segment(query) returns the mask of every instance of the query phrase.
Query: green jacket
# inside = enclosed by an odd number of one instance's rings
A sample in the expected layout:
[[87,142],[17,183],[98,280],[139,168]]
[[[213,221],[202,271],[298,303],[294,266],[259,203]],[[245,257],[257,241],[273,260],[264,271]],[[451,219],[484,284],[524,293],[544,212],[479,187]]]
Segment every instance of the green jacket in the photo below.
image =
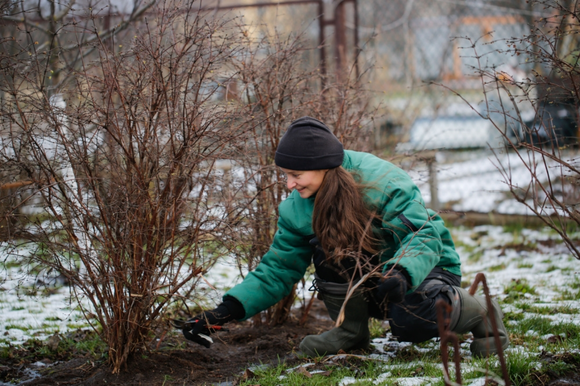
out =
[[[383,220],[382,228],[378,230],[381,238],[381,262],[386,262],[384,271],[396,263],[405,268],[413,282],[409,292],[417,288],[434,267],[441,267],[456,275],[461,275],[459,258],[450,234],[443,221],[434,211],[426,208],[418,188],[404,171],[394,165],[371,154],[346,150],[342,166],[347,170],[357,173],[364,185],[368,187],[364,198]],[[275,304],[290,292],[294,284],[302,278],[311,262],[313,251],[309,241],[314,235],[312,228],[312,218],[314,197],[304,199],[294,190],[279,206],[278,228],[269,251],[265,254],[256,269],[248,274],[243,281],[227,292],[224,296],[232,296],[242,303],[248,318]]]

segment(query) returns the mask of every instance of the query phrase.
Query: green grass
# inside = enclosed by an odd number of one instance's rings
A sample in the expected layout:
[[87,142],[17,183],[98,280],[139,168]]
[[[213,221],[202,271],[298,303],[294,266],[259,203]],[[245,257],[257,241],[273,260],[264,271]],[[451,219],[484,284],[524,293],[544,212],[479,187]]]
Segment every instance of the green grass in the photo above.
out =
[[483,255],[483,251],[474,251],[474,252],[468,255],[468,258],[469,262],[474,263],[479,262]]
[[458,240],[459,241],[455,241],[455,245],[461,255],[466,256],[471,263],[475,263],[479,261],[483,255],[483,251],[481,249],[478,245],[467,244]]
[[16,348],[10,345],[4,346],[0,346],[0,358],[22,360],[31,360],[37,358],[46,358],[54,360],[64,360],[69,359],[75,356],[88,356],[95,360],[105,361],[107,357],[107,347],[97,334],[91,331],[80,331],[65,335],[59,334],[60,341],[55,349],[51,349],[43,340],[31,339]]
[[370,319],[369,324],[371,339],[377,338],[385,336],[386,328],[383,324],[383,321],[380,321],[376,319]]
[[[579,368],[580,358],[577,354],[553,355],[549,354],[542,357],[539,355],[531,357],[522,352],[512,353],[506,357],[506,363],[511,382],[515,386],[539,385],[548,384],[551,379],[562,377],[572,374],[576,374]],[[500,371],[499,366],[494,369]]]
[[[444,385],[440,356],[436,358],[417,357],[412,359],[398,354],[387,363],[366,358],[344,357],[331,363],[328,358],[304,359],[301,363],[302,369],[296,368],[300,365],[295,363],[290,367],[284,364],[276,366],[262,366],[249,373],[247,378],[237,384],[241,386],[260,385],[264,386],[289,385],[338,385],[346,378],[356,379],[355,385],[397,385],[404,378],[421,378],[431,385]],[[521,386],[547,384],[551,378],[576,373],[580,367],[580,354],[531,354],[516,350],[508,352],[505,357],[508,374],[513,385]],[[471,380],[483,377],[490,379],[501,379],[502,370],[496,357],[488,359],[484,358],[473,358],[469,361],[462,360],[462,378],[466,385]],[[452,380],[456,379],[454,366],[452,363],[449,368]],[[449,356],[452,357],[452,349]]]
[[574,275],[574,280],[570,283],[565,286],[557,286],[556,289],[561,291],[561,300],[580,300],[580,279],[578,279],[578,276]]
[[464,252],[468,253],[472,253],[479,248],[479,246],[470,244],[468,244],[459,240],[456,240],[454,241],[456,248],[459,248],[463,249]]
[[558,335],[563,334],[569,339],[576,340],[580,338],[580,325],[573,323],[567,322],[561,323],[553,324],[551,334]]
[[520,269],[533,268],[534,266],[533,264],[527,263],[518,263],[517,268]]
[[[237,384],[241,386],[260,385],[264,386],[273,385],[338,385],[348,377],[357,381],[353,385],[399,385],[403,378],[423,378],[424,382],[433,385],[444,385],[440,356],[435,359],[417,358],[412,360],[398,355],[390,361],[386,363],[369,359],[361,359],[353,357],[342,358],[332,363],[326,358],[317,358],[313,360],[304,359],[301,370],[296,363],[291,367],[284,364],[276,366],[263,366],[248,374],[246,379]],[[519,386],[538,385],[551,379],[555,376],[563,376],[577,371],[580,360],[580,356],[576,354],[556,355],[548,359],[520,351],[511,351],[505,357],[508,374],[513,385]],[[490,380],[494,379],[501,379],[502,371],[497,358],[462,360],[462,378],[466,385],[471,380],[484,377]],[[455,380],[455,374],[454,364],[449,366],[451,378]]]
[[522,303],[518,305],[521,310],[525,312],[539,314],[543,315],[562,314],[576,314],[580,313],[580,310],[574,307],[569,306],[565,305],[557,306],[544,306],[533,304],[526,303]]
[[520,234],[521,233],[523,229],[527,229],[528,227],[522,222],[516,222],[518,223],[513,223],[507,224],[503,226],[503,231],[506,233],[516,234]]
[[529,285],[526,279],[513,279],[504,289],[504,294],[508,295],[504,301],[508,303],[513,302],[517,300],[525,299],[527,295],[537,295],[536,289]]
[[15,260],[10,260],[6,259],[6,260],[0,262],[0,271],[2,270],[14,268],[17,268],[23,265],[23,263],[19,261]]
[[524,319],[525,317],[524,313],[520,312],[504,312],[504,322],[511,321],[515,321],[517,322]]
[[580,289],[580,279],[576,276],[574,281],[571,283],[570,283],[569,287],[573,289]]
[[573,240],[575,235],[577,237],[578,232],[580,232],[580,224],[571,221],[565,223],[565,227],[564,229],[567,234],[572,238],[573,238]]
[[70,323],[65,326],[70,330],[78,329],[83,328],[88,328],[89,326],[89,324],[85,322],[86,323]]
[[[353,357],[348,357],[344,359],[340,359],[335,363],[325,362],[319,357],[314,366],[307,366],[302,368],[290,367],[282,364],[275,367],[263,367],[255,370],[249,378],[239,383],[240,386],[248,386],[258,384],[262,386],[291,385],[337,385],[347,377],[357,379],[355,385],[391,385],[396,384],[398,378],[411,377],[442,378],[442,372],[438,366],[432,363],[406,363],[386,364],[382,361],[364,360]],[[432,385],[443,385],[443,381],[439,382],[435,379]]]
[[572,290],[564,289],[561,293],[561,300],[580,300],[580,290]]
[[[534,379],[538,366],[538,362],[535,360],[531,360],[527,354],[520,352],[516,352],[506,356],[506,365],[511,382],[515,385],[531,385],[537,380]],[[501,368],[498,366],[494,368],[496,374],[502,374]]]
[[545,317],[536,316],[519,320],[517,324],[509,324],[508,329],[512,340],[514,344],[523,345],[528,352],[537,352],[548,351],[557,352],[563,350],[576,350],[580,342],[580,327],[574,323],[564,322],[556,323]]
[[33,328],[29,326],[24,326],[19,324],[11,323],[7,324],[4,327],[5,330],[16,329],[27,332]]
[[58,332],[58,329],[56,325],[52,323],[49,323],[43,322],[40,327],[45,333],[51,333]]
[[510,326],[510,333],[524,335],[529,331],[533,331],[540,335],[544,335],[552,332],[552,321],[548,318],[540,316],[534,316],[530,318],[525,318],[518,321],[518,324]]
[[576,366],[572,365],[574,364],[567,363],[561,360],[557,360],[549,365],[550,371],[558,375],[559,376],[563,376],[568,373],[576,370]]
[[504,263],[501,264],[489,267],[488,270],[489,272],[493,272],[502,271],[506,269],[507,265]]

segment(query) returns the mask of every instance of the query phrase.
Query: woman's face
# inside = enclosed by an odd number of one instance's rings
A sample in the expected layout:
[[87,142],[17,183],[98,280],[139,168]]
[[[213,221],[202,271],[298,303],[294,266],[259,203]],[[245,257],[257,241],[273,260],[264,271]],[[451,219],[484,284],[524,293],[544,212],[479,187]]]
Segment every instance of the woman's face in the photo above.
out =
[[287,186],[289,190],[296,189],[302,198],[308,198],[315,194],[319,189],[326,173],[329,169],[321,170],[299,171],[282,168],[280,169],[287,175]]

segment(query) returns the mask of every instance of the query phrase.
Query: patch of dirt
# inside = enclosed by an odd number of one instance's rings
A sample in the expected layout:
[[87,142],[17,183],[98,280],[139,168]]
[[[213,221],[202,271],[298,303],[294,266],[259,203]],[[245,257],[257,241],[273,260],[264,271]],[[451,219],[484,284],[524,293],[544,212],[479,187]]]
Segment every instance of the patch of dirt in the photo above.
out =
[[[155,339],[151,347],[130,359],[125,369],[119,374],[113,375],[110,368],[106,364],[93,362],[89,357],[78,356],[66,361],[52,363],[44,358],[28,358],[24,361],[0,360],[0,383],[18,380],[23,384],[36,386],[49,385],[208,385],[233,383],[242,376],[248,367],[265,364],[276,364],[280,361],[291,363],[299,361],[294,354],[303,337],[310,334],[318,334],[333,327],[321,300],[315,300],[307,322],[303,327],[299,325],[300,310],[291,316],[290,320],[282,326],[254,326],[248,321],[228,324],[229,332],[224,331],[211,335],[214,342],[209,349],[192,342],[186,341],[180,333],[169,332],[160,342]],[[164,331],[159,331],[161,337]]]
[[500,249],[499,257],[500,256],[504,256],[506,250],[512,249],[519,253],[522,252],[533,252],[538,251],[538,250],[537,246],[517,242],[513,242],[511,243],[507,243],[503,245],[499,246],[496,246],[495,249]]
[[539,357],[541,361],[547,364],[556,362],[568,364],[569,366],[568,370],[563,373],[559,372],[550,371],[541,375],[536,375],[536,377],[542,385],[555,386],[580,386],[580,357],[576,354],[567,353],[557,354],[542,352]]

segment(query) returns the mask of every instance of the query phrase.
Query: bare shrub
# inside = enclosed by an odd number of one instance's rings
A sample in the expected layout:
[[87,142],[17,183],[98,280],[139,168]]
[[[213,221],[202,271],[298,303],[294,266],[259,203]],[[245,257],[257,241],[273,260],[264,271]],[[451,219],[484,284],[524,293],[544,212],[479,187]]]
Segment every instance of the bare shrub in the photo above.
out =
[[[227,106],[214,100],[220,84],[217,75],[239,45],[227,22],[199,13],[191,2],[156,8],[154,17],[149,17],[132,41],[125,41],[123,51],[113,53],[98,37],[93,48],[98,54],[98,60],[84,61],[80,70],[69,73],[58,89],[59,94],[49,98],[36,59],[13,62],[1,85],[7,99],[0,107],[3,118],[0,135],[1,185],[23,177],[28,184],[17,192],[27,196],[23,201],[37,200],[36,214],[29,215],[11,235],[36,247],[32,260],[64,275],[78,295],[87,299],[98,322],[95,326],[109,347],[109,358],[114,372],[118,372],[131,354],[144,347],[151,324],[186,285],[194,286],[218,258],[228,252],[220,241],[229,224],[226,205],[215,192],[216,178],[214,167],[216,160],[228,157],[227,147],[240,133]],[[15,207],[3,214],[5,219],[19,214]]]
[[[485,56],[478,53],[475,42],[468,41],[466,51],[477,60],[476,74],[481,80],[483,95],[482,109],[472,105],[473,109],[483,118],[489,120],[498,132],[502,140],[500,148],[495,148],[495,161],[513,198],[560,235],[574,256],[580,260],[580,249],[570,233],[577,231],[580,220],[578,206],[580,195],[580,167],[577,157],[580,106],[579,25],[580,10],[564,1],[531,1],[529,8],[538,17],[531,19],[530,34],[505,40],[505,49],[501,53],[516,60],[520,71],[526,71],[526,77],[518,78],[498,68],[485,67]],[[457,93],[466,103],[470,102]]]

